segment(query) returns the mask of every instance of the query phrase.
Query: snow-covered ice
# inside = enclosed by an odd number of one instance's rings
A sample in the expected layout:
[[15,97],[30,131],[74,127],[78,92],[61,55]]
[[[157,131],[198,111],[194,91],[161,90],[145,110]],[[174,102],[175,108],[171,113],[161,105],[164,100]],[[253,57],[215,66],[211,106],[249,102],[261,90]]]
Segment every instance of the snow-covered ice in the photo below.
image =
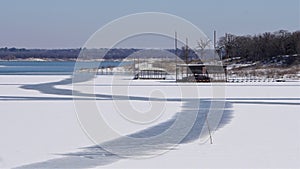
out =
[[[23,168],[88,168],[300,168],[300,82],[274,83],[248,83],[184,84],[183,88],[197,87],[199,94],[201,114],[206,112],[215,100],[212,100],[215,88],[224,89],[224,106],[223,115],[219,125],[213,135],[213,144],[201,142],[201,130],[204,123],[203,118],[198,114],[195,124],[186,138],[171,150],[151,158],[121,157],[106,151],[96,146],[94,142],[90,140],[81,127],[76,115],[72,93],[72,80],[70,76],[28,75],[0,75],[0,82],[0,131],[1,135],[0,144],[0,168],[12,168],[16,167]],[[155,91],[162,91],[165,96],[172,99],[166,100],[164,112],[155,121],[145,124],[136,124],[124,119],[114,107],[111,90],[111,82],[112,76],[98,76],[95,81],[95,92],[99,98],[96,103],[105,115],[105,120],[116,130],[125,135],[131,135],[137,137],[147,137],[158,133],[171,126],[173,118],[181,111],[188,110],[182,108],[190,106],[187,101],[181,100],[181,92],[175,83],[171,81],[130,81],[127,94],[137,99],[131,101],[137,110],[146,111],[149,106],[147,100],[143,100],[144,97],[149,96]],[[157,153],[153,146],[135,150],[141,155]],[[127,144],[125,138],[121,137],[114,142],[108,142],[108,144],[119,143]],[[168,148],[166,144],[162,147],[152,144],[160,148]],[[126,81],[126,77],[122,80]]]

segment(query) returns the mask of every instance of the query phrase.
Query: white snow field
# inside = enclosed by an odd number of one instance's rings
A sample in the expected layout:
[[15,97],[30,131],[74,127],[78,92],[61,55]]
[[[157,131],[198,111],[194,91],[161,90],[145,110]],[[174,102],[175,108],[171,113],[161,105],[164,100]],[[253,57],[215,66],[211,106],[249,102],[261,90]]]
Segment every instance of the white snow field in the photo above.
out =
[[[94,89],[97,106],[112,129],[118,131],[122,136],[129,135],[136,137],[148,137],[158,134],[172,125],[172,120],[184,113],[188,113],[190,109],[189,100],[181,100],[184,88],[197,88],[199,96],[195,98],[200,100],[199,112],[194,125],[183,140],[161,155],[157,149],[169,149],[168,144],[173,144],[171,136],[170,141],[161,140],[164,144],[159,145],[153,142],[147,147],[140,147],[132,142],[127,142],[124,137],[116,138],[105,143],[113,145],[117,143],[126,147],[121,152],[127,155],[132,153],[132,157],[116,155],[97,146],[83,130],[77,117],[72,94],[72,80],[70,76],[34,75],[0,75],[0,168],[300,168],[300,82],[264,83],[223,83],[209,84],[203,83],[195,84],[191,83],[181,84],[183,88],[178,88],[178,84],[173,81],[136,80],[132,81],[126,77],[117,79],[124,82],[124,86],[114,80],[112,83],[113,76],[97,76]],[[135,123],[125,118],[122,113],[126,114],[126,108],[117,109],[115,100],[126,101],[126,95],[132,97],[129,104],[139,111],[146,112],[149,108],[149,97],[159,97],[156,102],[164,102],[164,109],[153,121],[143,124]],[[210,144],[207,133],[203,132],[205,130],[203,118],[200,114],[216,107],[209,107],[218,99],[223,100],[222,117],[212,136],[213,144]],[[224,93],[224,98],[212,99],[216,96],[214,92]],[[110,134],[100,130],[101,135]],[[189,125],[182,121],[181,126]],[[173,133],[174,137],[181,132]],[[127,93],[122,90],[128,89]]]

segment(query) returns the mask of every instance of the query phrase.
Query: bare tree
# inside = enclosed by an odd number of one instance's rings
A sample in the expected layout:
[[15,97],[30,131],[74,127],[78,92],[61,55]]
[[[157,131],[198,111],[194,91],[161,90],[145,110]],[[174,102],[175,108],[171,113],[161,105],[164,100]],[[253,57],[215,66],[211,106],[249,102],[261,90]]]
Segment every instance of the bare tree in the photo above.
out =
[[200,51],[200,53],[201,57],[200,55],[201,60],[206,60],[205,58],[206,50],[209,46],[209,45],[211,42],[211,40],[206,39],[208,40],[199,39],[201,40],[197,41],[197,47],[196,49]]

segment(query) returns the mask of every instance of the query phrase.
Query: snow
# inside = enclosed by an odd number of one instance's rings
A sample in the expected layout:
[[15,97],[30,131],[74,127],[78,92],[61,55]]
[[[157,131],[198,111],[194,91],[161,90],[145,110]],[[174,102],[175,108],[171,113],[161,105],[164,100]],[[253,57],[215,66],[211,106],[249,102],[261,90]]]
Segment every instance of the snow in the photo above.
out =
[[[125,168],[129,166],[133,168],[143,168],[147,163],[147,168],[299,168],[300,164],[299,160],[300,154],[300,149],[299,114],[295,107],[281,106],[268,107],[264,106],[244,106],[238,104],[232,108],[236,110],[234,114],[234,118],[231,123],[215,133],[214,138],[214,144],[207,143],[203,145],[196,142],[180,146],[180,148],[163,155],[156,158],[144,160],[124,160],[103,168]],[[283,121],[282,112],[288,112]],[[274,108],[280,110],[274,112]],[[250,111],[252,113],[246,113]]]
[[[0,79],[0,131],[1,135],[0,142],[0,168],[12,168],[16,167],[25,168],[36,168],[41,166],[50,168],[61,167],[72,168],[76,166],[80,168],[300,168],[300,115],[299,111],[300,105],[300,82],[287,82],[277,83],[273,82],[223,83],[207,84],[203,83],[199,84],[191,83],[182,84],[182,88],[172,81],[156,81],[152,80],[146,81],[139,80],[135,81],[128,81],[129,77],[117,78],[113,84],[117,84],[120,79],[130,84],[116,89],[127,89],[127,94],[136,97],[148,97],[156,91],[161,91],[165,98],[175,98],[175,101],[167,101],[163,113],[159,115],[157,119],[148,124],[135,124],[122,118],[111,99],[96,100],[98,108],[103,110],[105,120],[110,124],[113,129],[124,135],[150,130],[152,126],[157,126],[173,118],[185,106],[185,102],[176,99],[181,97],[181,89],[197,87],[199,94],[199,99],[206,101],[214,96],[214,90],[217,88],[225,91],[224,95],[226,99],[226,111],[220,126],[213,134],[213,145],[208,141],[204,143],[197,137],[191,137],[171,150],[159,155],[149,158],[122,158],[92,147],[94,143],[90,140],[82,129],[78,121],[71,93],[72,87],[69,76],[1,75]],[[95,92],[106,96],[112,93],[112,76],[98,76],[95,81]],[[138,110],[146,112],[151,105],[141,100],[133,100],[131,104]],[[149,153],[157,153],[149,149]],[[194,130],[192,134],[198,133]]]

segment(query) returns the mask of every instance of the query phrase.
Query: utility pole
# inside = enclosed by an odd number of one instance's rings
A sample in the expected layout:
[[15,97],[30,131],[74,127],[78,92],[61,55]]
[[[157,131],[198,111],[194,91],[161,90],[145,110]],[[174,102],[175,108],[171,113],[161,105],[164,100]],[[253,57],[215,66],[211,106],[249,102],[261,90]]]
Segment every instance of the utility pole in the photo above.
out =
[[218,56],[219,59],[218,53],[216,47],[217,42],[216,37],[217,33],[216,35],[216,30],[214,30],[214,36],[213,34],[214,40],[213,44],[214,46],[214,58],[215,60]]
[[216,50],[216,30],[214,30],[214,50]]
[[178,57],[177,59],[178,55],[177,46],[177,33],[175,30],[175,70],[176,82],[177,80],[177,66],[178,62],[177,64],[178,60],[177,62]]
[[187,70],[186,68],[186,76],[188,79],[188,68],[189,70],[188,63],[188,51],[189,53],[188,44],[188,38],[186,38],[186,43],[185,52],[186,66]]
[[175,30],[175,48],[176,62],[176,66],[177,64],[177,55],[178,57],[177,53],[178,55],[177,51],[178,53],[177,48],[177,32]]
[[188,56],[189,52],[188,45],[188,38],[186,38],[186,42],[185,55],[186,64],[188,64]]

